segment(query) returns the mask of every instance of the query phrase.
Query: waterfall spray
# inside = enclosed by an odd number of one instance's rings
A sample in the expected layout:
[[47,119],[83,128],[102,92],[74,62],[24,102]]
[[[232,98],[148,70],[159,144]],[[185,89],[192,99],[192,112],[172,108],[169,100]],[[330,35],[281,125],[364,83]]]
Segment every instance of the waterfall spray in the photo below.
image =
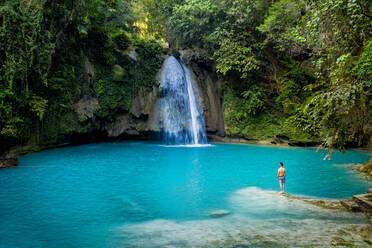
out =
[[161,85],[162,97],[160,102],[161,112],[161,117],[163,129],[163,139],[166,144],[173,145],[198,145],[207,143],[204,118],[201,104],[197,96],[198,92],[189,70],[181,59],[180,63],[175,57],[170,56],[167,60],[163,71],[161,75]]

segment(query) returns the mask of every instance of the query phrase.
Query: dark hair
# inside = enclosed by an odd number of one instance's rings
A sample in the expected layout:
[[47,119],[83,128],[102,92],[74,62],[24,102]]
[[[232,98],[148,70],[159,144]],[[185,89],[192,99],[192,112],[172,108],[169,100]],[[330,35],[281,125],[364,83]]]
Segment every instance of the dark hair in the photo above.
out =
[[280,162],[280,166],[283,166],[283,162]]

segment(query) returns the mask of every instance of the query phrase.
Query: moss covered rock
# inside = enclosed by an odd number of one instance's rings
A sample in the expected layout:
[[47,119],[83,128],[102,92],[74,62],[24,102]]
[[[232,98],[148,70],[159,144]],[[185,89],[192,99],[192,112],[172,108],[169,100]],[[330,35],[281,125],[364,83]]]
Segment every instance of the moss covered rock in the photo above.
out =
[[358,172],[359,171],[366,174],[368,176],[372,178],[372,158],[362,166],[358,168]]
[[116,81],[123,81],[124,77],[126,72],[125,71],[121,66],[116,64],[115,66],[114,64],[113,71],[113,80]]

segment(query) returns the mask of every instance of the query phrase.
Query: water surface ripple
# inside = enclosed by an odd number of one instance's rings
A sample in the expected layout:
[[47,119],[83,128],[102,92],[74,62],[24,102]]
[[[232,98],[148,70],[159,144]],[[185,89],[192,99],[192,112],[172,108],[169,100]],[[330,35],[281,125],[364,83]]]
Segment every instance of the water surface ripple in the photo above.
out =
[[[372,183],[353,171],[351,163],[365,163],[372,155],[362,151],[350,150],[345,154],[337,153],[333,155],[333,161],[323,161],[324,153],[308,148],[279,148],[249,145],[215,144],[199,147],[169,147],[149,142],[123,142],[119,143],[102,143],[49,150],[20,157],[19,168],[0,170],[0,248],[49,247],[232,247],[236,246],[261,247],[301,247],[307,245],[315,247],[341,246],[347,244],[363,247],[369,247],[355,230],[363,230],[371,224],[363,215],[324,209],[306,203],[301,200],[284,198],[276,193],[279,187],[276,178],[278,163],[282,160],[287,170],[286,189],[288,193],[309,198],[342,198],[365,192]],[[211,217],[210,212],[223,210],[231,213],[219,218]]]

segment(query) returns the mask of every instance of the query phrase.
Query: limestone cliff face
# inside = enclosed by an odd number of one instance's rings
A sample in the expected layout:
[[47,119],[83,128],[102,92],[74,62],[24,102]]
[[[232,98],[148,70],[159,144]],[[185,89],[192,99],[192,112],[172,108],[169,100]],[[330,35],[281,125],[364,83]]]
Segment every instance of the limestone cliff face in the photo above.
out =
[[[160,120],[159,111],[160,87],[160,78],[164,65],[157,74],[156,79],[158,83],[149,93],[138,93],[131,101],[129,110],[125,112],[121,112],[115,115],[110,119],[103,119],[97,114],[101,108],[101,104],[98,98],[94,94],[92,89],[95,76],[95,70],[94,66],[85,55],[83,60],[85,79],[83,90],[80,97],[74,105],[73,122],[76,124],[72,124],[62,130],[65,136],[64,143],[80,143],[93,142],[99,140],[120,140],[129,138],[132,139],[148,139],[151,135],[159,132],[162,124]],[[183,58],[185,63],[189,68],[199,90],[199,97],[202,104],[205,118],[207,134],[211,135],[224,136],[223,100],[221,94],[221,86],[222,82],[218,80],[213,68],[205,62],[198,60],[193,50],[183,51]]]
[[[112,122],[106,125],[104,128],[110,138],[122,137],[145,138],[151,133],[157,133],[161,128],[161,123],[159,113],[159,98],[161,93],[159,87],[155,87],[151,92],[143,96],[139,95],[133,99],[129,113],[125,113],[119,116]],[[218,80],[212,68],[202,62],[196,60],[192,51],[184,51],[184,62],[189,68],[193,78],[195,81],[199,91],[199,97],[203,107],[204,114],[206,125],[206,130],[209,135],[225,136],[223,112],[223,99],[221,93],[221,86],[222,82]],[[160,76],[164,67],[164,65],[157,75],[158,86],[160,84]]]
[[192,51],[188,50],[183,52],[184,56],[183,57],[185,63],[189,68],[194,79],[199,89],[200,96],[203,107],[207,133],[212,135],[225,136],[224,126],[223,109],[223,101],[221,89],[222,81],[218,80],[215,73],[213,72],[213,68],[205,63],[197,60]]
[[[221,81],[217,80],[216,74],[211,66],[197,59],[193,51],[189,50],[185,51],[182,51],[184,62],[189,69],[192,77],[198,88],[199,95],[196,96],[202,104],[206,127],[207,135],[213,135],[224,136],[225,134],[224,128],[223,107],[223,101],[221,93]],[[153,112],[149,115],[152,131],[158,132],[161,128],[162,124],[160,120],[159,111],[160,106],[158,105],[159,101],[157,101]],[[159,72],[157,80],[160,82],[160,76],[164,66],[162,68]],[[162,92],[158,91],[158,96],[159,98]]]
[[158,127],[153,123],[157,123],[153,120],[157,117],[158,88],[154,88],[151,92],[143,96],[139,95],[134,98],[131,104],[130,112],[117,116],[114,122],[107,124],[104,128],[107,132],[108,137],[113,138],[117,137],[121,137],[146,138],[149,133],[158,131]]

